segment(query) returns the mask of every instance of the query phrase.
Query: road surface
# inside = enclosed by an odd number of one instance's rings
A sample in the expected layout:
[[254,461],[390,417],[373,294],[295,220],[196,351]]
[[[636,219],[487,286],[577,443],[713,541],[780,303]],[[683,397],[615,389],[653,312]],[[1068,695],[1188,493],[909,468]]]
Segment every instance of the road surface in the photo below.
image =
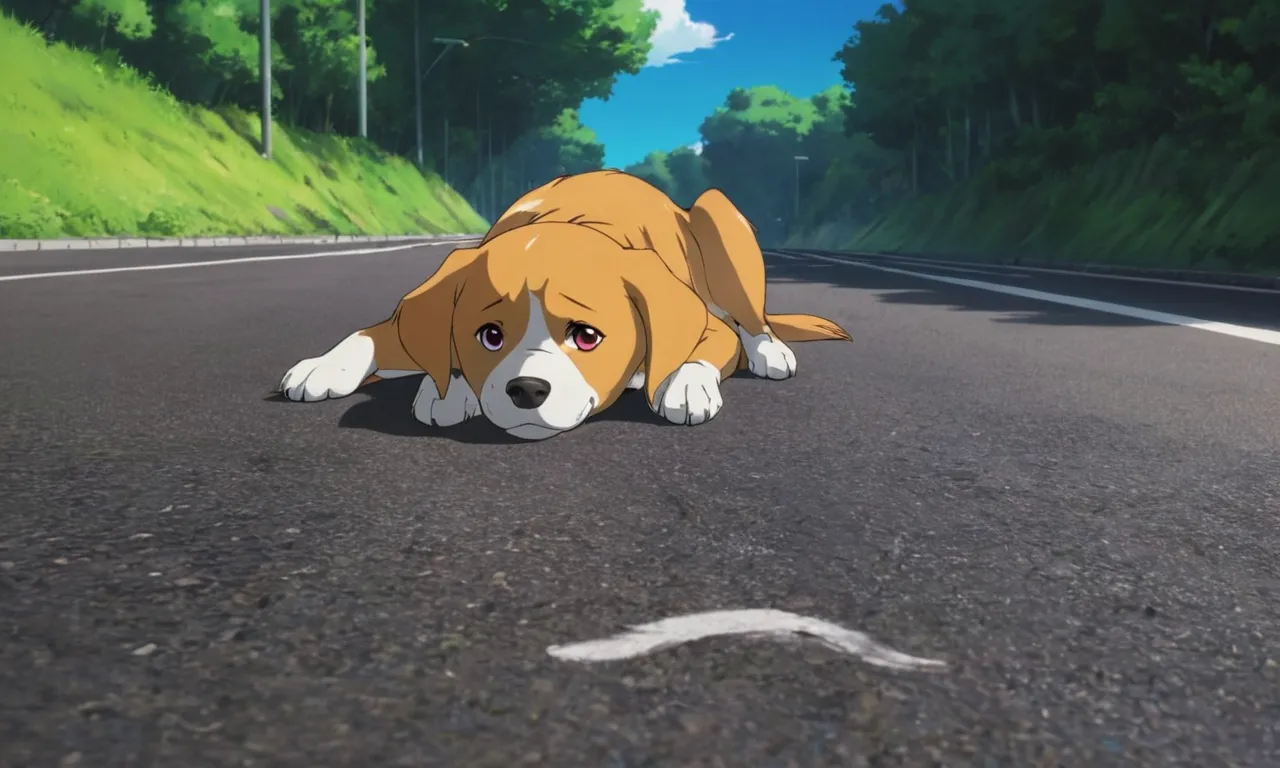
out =
[[[480,423],[435,433],[408,417],[415,380],[388,381],[344,400],[285,403],[270,393],[287,367],[388,314],[397,298],[431,271],[450,247],[435,245],[305,259],[0,280],[0,764],[7,766],[668,766],[1037,765],[1268,766],[1280,761],[1280,350],[1265,338],[1280,320],[1277,294],[882,260],[770,254],[770,309],[822,313],[850,329],[855,343],[796,345],[800,376],[783,383],[735,377],[724,384],[725,409],[710,424],[689,428],[660,424],[635,394],[580,429],[543,443],[502,442]],[[714,637],[632,660],[590,665],[550,657],[546,649],[691,611],[775,607],[861,631],[901,652],[946,661],[944,672],[887,671],[822,647]],[[0,276],[283,254],[290,248],[0,255]],[[1260,341],[938,281],[940,276],[1024,288],[1255,328]]]

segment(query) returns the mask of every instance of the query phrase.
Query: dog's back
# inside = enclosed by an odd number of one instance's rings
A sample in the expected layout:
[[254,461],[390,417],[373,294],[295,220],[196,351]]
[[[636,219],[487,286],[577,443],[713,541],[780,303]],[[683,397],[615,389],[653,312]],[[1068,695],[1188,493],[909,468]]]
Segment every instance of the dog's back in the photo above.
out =
[[700,258],[689,259],[690,250],[696,253],[697,243],[690,232],[689,212],[675,204],[666,194],[641,178],[616,170],[602,170],[560,177],[530,191],[513,203],[495,223],[484,238],[486,242],[509,230],[535,222],[572,223],[599,231],[625,247],[655,250],[670,270],[691,286],[701,283],[701,275],[691,273],[691,264],[700,265]]

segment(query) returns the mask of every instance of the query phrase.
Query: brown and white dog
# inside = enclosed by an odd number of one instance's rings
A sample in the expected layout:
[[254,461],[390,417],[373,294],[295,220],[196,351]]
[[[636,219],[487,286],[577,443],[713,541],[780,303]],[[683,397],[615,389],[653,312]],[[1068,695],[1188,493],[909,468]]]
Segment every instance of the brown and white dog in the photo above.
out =
[[626,389],[643,389],[653,412],[674,423],[694,425],[711,420],[722,408],[720,381],[742,367],[763,378],[784,379],[796,374],[796,358],[786,342],[850,339],[836,323],[808,314],[765,314],[766,277],[763,257],[751,225],[719,190],[708,190],[686,211],[645,180],[611,169],[558,178],[526,194],[506,211],[476,247],[455,249],[432,276],[404,297],[389,320],[352,334],[321,356],[300,361],[283,376],[279,390],[291,401],[315,401],[349,395],[362,385],[381,379],[426,373],[411,409],[415,419],[432,426],[451,426],[481,414],[514,437],[536,441],[570,430],[614,403]]

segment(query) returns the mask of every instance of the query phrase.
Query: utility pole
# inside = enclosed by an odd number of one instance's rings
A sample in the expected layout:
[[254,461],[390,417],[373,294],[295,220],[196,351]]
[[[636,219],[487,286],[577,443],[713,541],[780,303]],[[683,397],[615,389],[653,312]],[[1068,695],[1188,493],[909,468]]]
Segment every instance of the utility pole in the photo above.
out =
[[261,144],[262,156],[267,159],[272,159],[272,113],[271,56],[270,0],[260,0],[260,71],[262,86],[261,128]]
[[493,130],[492,107],[489,112],[487,137],[488,159],[488,172],[489,182],[488,205],[491,216],[496,217],[497,212],[496,208],[497,206],[495,184],[495,173],[493,157]]
[[359,42],[359,80],[358,84],[359,100],[359,136],[367,139],[367,49],[365,11],[365,0],[358,0],[358,12],[357,19]]
[[481,91],[478,84],[476,90],[476,127],[475,131],[476,141],[477,163],[476,181],[477,189],[477,208],[482,217],[485,217],[484,206],[484,175],[483,171],[484,157],[483,145],[481,141],[482,126],[481,107]]
[[792,226],[794,226],[799,222],[800,216],[800,162],[809,160],[808,156],[798,156],[794,156],[795,164],[795,219]]
[[505,205],[509,198],[509,175],[508,171],[510,163],[506,132],[504,129],[500,142],[500,158],[502,163],[502,167],[500,172],[499,191],[499,199]]
[[413,38],[414,54],[414,84],[415,106],[416,150],[417,166],[421,172],[424,168],[422,86],[423,76],[421,62],[420,37],[420,0],[414,0]]
[[449,125],[449,120],[447,116],[444,119],[444,150],[443,175],[446,186],[450,185],[450,148]]

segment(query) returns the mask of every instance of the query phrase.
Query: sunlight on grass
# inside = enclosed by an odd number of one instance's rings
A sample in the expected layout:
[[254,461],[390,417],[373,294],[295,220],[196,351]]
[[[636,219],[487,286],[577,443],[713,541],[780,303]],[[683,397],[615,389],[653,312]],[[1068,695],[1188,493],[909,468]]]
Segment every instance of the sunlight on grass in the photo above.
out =
[[362,142],[275,126],[272,162],[259,157],[260,123],[258,116],[232,110],[216,112],[181,104],[129,68],[59,45],[47,45],[37,34],[0,14],[0,174],[0,237],[17,238],[136,235],[169,236],[339,233],[344,234],[472,233],[488,226],[463,199],[432,173],[425,177],[408,162]]

